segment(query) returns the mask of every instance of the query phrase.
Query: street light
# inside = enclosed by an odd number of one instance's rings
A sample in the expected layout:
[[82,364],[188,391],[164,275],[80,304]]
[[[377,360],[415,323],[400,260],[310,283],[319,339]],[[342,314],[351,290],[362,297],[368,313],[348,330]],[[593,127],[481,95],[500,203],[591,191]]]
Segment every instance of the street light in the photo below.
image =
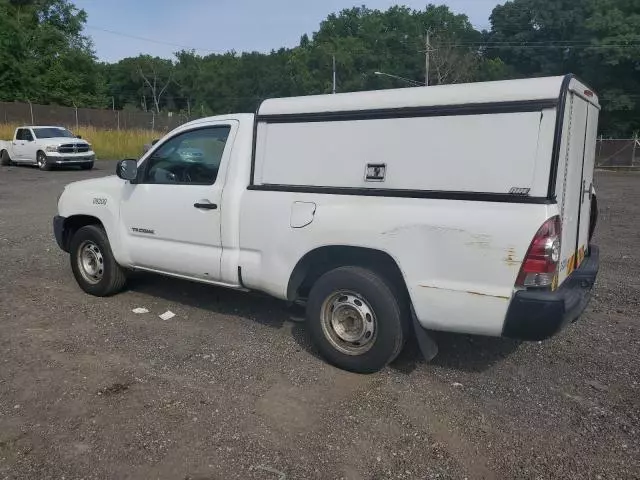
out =
[[378,76],[384,76],[399,80],[407,83],[410,85],[415,87],[420,86],[426,86],[426,84],[425,83],[413,80],[399,76],[383,72],[377,71],[373,73]]

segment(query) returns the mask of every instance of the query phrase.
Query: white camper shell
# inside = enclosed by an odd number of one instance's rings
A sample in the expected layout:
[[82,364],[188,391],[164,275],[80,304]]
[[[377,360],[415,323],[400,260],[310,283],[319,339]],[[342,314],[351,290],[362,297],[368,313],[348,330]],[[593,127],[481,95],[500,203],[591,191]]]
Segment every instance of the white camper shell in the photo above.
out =
[[[596,94],[572,76],[265,100],[256,113],[206,118],[181,126],[159,141],[137,162],[121,161],[117,177],[70,184],[62,195],[54,228],[59,245],[69,253],[80,286],[94,295],[112,294],[123,286],[126,269],[147,270],[227,287],[262,291],[286,301],[306,301],[308,325],[321,352],[332,363],[354,371],[376,371],[395,358],[407,336],[415,333],[428,359],[438,351],[426,332],[436,330],[537,340],[551,336],[576,319],[586,306],[598,269],[598,250],[589,243],[597,219],[593,175],[599,106]],[[103,259],[111,256],[99,279],[89,283],[82,269],[83,241],[91,241]],[[215,137],[217,147],[208,151],[207,139]]]

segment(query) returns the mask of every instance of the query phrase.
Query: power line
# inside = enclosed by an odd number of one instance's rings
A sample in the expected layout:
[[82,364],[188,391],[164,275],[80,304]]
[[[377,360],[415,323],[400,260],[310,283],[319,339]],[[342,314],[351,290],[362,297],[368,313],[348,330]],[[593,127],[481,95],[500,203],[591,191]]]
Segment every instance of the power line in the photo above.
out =
[[563,49],[572,48],[597,49],[616,48],[640,48],[640,42],[635,41],[627,43],[595,43],[588,41],[556,40],[558,41],[551,41],[530,42],[522,41],[500,41],[458,42],[452,41],[439,43],[435,40],[434,45],[443,47],[494,48],[506,49],[511,48],[559,48]]
[[576,40],[562,39],[560,40],[528,41],[508,40],[463,41],[457,41],[453,40],[440,43],[440,45],[455,46],[482,46],[487,47],[491,46],[518,47],[546,47],[550,46],[565,47],[605,48],[610,47],[627,47],[634,48],[640,46],[640,41],[636,40],[624,43],[596,43],[592,40]]
[[[504,40],[489,40],[485,41],[463,42],[455,42],[458,44],[466,44],[470,45],[483,44],[490,45],[488,44],[507,45],[534,45],[573,44],[589,46],[595,45],[592,40],[574,40],[562,39],[560,40],[530,41],[520,40],[512,40],[508,41]],[[635,44],[639,41],[634,41],[630,44]]]
[[594,45],[557,44],[553,45],[499,45],[479,44],[475,45],[451,44],[448,46],[455,47],[474,47],[490,49],[597,49],[620,48],[626,49],[627,48],[640,48],[640,43],[638,44],[616,44]]
[[[524,42],[512,41],[490,41],[472,42],[448,42],[438,43],[436,40],[435,44],[444,47],[455,47],[453,48],[471,47],[491,49],[506,49],[510,48],[525,49],[555,48],[559,49],[576,48],[602,49],[613,48],[640,48],[640,43],[593,44],[592,42],[582,40],[528,41]],[[221,53],[211,49],[180,44],[134,35],[100,27],[87,25],[85,28],[123,37],[153,43],[189,50],[193,50],[210,53]],[[361,52],[368,52],[364,48]],[[350,53],[357,53],[354,50]]]
[[122,37],[134,39],[148,42],[153,43],[175,47],[184,49],[191,50],[201,51],[211,53],[216,53],[215,50],[203,48],[177,44],[160,40],[148,38],[112,30],[100,27],[86,25],[85,28],[91,30],[99,31]]

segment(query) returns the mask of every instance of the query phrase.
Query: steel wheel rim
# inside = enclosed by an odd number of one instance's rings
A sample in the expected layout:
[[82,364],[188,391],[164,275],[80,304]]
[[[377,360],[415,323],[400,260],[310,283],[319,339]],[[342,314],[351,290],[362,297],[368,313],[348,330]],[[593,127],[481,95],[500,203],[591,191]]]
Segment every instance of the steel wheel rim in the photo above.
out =
[[91,284],[97,284],[102,280],[104,273],[104,257],[99,247],[93,241],[86,240],[80,246],[77,261],[79,270],[84,280]]
[[326,338],[334,348],[342,353],[354,356],[361,355],[369,351],[374,344],[377,337],[377,320],[374,312],[370,305],[360,294],[346,290],[342,290],[333,293],[326,298],[322,305],[320,316],[323,332]]

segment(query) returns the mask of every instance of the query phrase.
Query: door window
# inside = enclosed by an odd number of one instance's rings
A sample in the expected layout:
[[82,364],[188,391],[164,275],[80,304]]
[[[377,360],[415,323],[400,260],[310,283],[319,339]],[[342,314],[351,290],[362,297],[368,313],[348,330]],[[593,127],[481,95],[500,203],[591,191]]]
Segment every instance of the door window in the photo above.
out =
[[180,134],[159,145],[145,161],[141,171],[142,176],[139,183],[154,184],[214,185],[217,178],[225,147],[230,131],[230,126],[217,126],[189,131]]

